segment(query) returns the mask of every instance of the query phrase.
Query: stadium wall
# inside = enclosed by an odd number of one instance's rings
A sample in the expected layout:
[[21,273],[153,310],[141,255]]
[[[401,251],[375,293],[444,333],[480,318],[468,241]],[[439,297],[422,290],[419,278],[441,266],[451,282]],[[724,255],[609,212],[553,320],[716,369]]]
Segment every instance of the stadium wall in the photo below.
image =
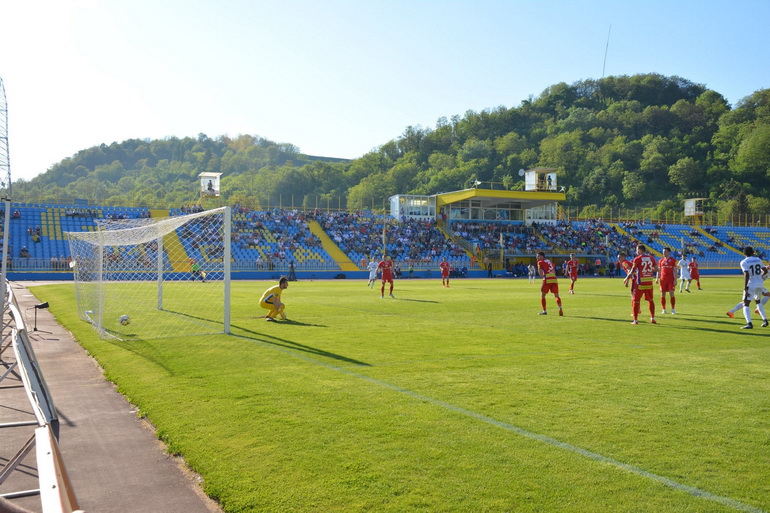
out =
[[[73,281],[74,276],[71,272],[41,271],[37,272],[31,271],[21,272],[7,272],[9,281]],[[345,279],[368,279],[368,271],[303,271],[297,270],[296,274],[297,280],[334,279],[343,274]],[[231,280],[275,280],[288,273],[280,271],[232,271]],[[701,276],[740,276],[740,269],[700,269]],[[413,279],[436,279],[440,277],[439,270],[415,270]],[[467,278],[487,278],[488,274],[486,270],[469,270]],[[495,270],[492,275],[497,278],[507,277],[503,271]],[[411,279],[406,275],[398,280]]]

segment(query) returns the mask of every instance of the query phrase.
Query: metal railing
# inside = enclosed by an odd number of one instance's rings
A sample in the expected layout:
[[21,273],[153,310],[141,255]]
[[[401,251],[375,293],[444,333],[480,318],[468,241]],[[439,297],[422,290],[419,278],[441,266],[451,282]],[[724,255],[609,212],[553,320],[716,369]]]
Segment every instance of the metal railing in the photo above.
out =
[[700,215],[686,215],[682,212],[670,212],[658,213],[652,208],[636,208],[632,209],[607,207],[600,210],[577,207],[559,206],[559,219],[569,221],[585,221],[598,219],[606,223],[637,223],[666,225],[671,224],[678,225],[734,227],[770,227],[770,215],[764,214],[735,214],[727,215],[716,212],[706,212]]
[[[35,489],[5,492],[0,495],[4,499],[11,499],[35,495],[40,495],[43,513],[71,513],[80,509],[58,447],[58,415],[50,392],[29,339],[24,319],[20,312],[11,288],[7,286],[7,293],[3,301],[4,313],[10,314],[8,323],[3,326],[3,351],[0,351],[0,356],[9,345],[13,348],[15,359],[2,358],[2,366],[7,369],[0,378],[0,383],[13,373],[21,379],[34,416],[35,420],[14,421],[0,424],[0,428],[16,428],[30,426],[36,426],[32,434],[0,470],[0,485],[4,484],[16,470],[28,454],[35,448],[39,487]],[[10,338],[10,344],[6,343],[5,337]]]

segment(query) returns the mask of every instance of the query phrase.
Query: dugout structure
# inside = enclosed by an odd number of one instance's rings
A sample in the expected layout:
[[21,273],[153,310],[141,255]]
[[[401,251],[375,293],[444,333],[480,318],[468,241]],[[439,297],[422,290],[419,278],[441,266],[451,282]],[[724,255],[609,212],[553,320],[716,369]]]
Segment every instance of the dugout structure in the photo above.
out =
[[230,332],[230,261],[231,212],[229,206],[192,214],[160,218],[99,220],[95,232],[66,232],[72,257],[78,313],[81,319],[92,324],[102,338],[145,339]]

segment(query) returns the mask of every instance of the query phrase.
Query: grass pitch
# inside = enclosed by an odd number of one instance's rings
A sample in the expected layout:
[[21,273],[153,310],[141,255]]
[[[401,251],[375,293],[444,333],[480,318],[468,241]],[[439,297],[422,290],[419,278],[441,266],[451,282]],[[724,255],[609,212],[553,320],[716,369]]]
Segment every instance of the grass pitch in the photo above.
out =
[[[574,297],[566,294],[568,282],[561,280],[565,317],[558,317],[552,295],[548,299],[549,316],[540,316],[539,285],[522,280],[453,280],[451,289],[443,289],[439,280],[397,280],[394,299],[382,298],[363,281],[296,281],[283,293],[290,322],[266,323],[256,302],[269,282],[234,282],[232,293],[232,335],[105,342],[75,316],[73,285],[65,284],[33,289],[103,367],[109,379],[148,417],[172,452],[179,453],[204,478],[204,489],[228,512],[267,511],[322,511],[713,512],[770,510],[770,328],[749,331],[739,329],[744,323],[740,311],[732,321],[724,313],[740,299],[741,278],[703,278],[704,291],[677,294],[677,315],[662,315],[656,291],[657,326],[649,324],[645,302],[638,326],[631,326],[629,294],[619,279],[580,279]],[[143,319],[135,314],[130,325],[139,332]]]

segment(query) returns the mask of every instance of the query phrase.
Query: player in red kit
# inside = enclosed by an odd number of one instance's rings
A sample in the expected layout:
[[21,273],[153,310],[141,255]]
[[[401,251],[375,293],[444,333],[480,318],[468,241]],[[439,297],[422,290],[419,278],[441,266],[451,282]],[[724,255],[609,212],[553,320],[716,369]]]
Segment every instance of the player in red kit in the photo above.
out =
[[[628,260],[625,252],[618,253],[617,266],[628,276],[632,268],[632,261]],[[631,294],[632,300],[635,293],[636,283],[632,281],[631,284]],[[627,287],[629,285],[624,282]]]
[[688,264],[688,270],[689,268],[691,278],[696,281],[696,283],[698,290],[702,290],[699,279],[699,264],[696,260],[695,255],[691,256],[691,260]]
[[442,286],[448,288],[449,288],[449,281],[450,271],[452,270],[451,266],[447,261],[445,257],[444,257],[439,265],[440,270],[442,278]]
[[575,258],[574,254],[570,254],[570,258],[564,265],[564,270],[565,276],[570,279],[570,283],[569,294],[574,294],[574,286],[577,279],[578,273],[579,262]]
[[544,252],[537,252],[537,266],[542,277],[543,281],[541,288],[541,304],[543,309],[539,315],[547,315],[546,302],[546,295],[550,292],[554,294],[559,311],[559,316],[563,316],[562,303],[559,294],[558,282],[555,267],[551,261],[545,258]]
[[656,323],[655,316],[655,305],[653,297],[653,283],[655,274],[659,271],[658,266],[653,257],[648,254],[645,245],[639,244],[636,250],[637,257],[633,261],[632,268],[628,275],[623,282],[627,285],[628,281],[632,279],[636,281],[637,285],[632,301],[633,309],[633,320],[632,324],[638,324],[638,316],[640,312],[640,303],[643,296],[648,303],[652,325]]
[[381,274],[382,283],[381,292],[381,298],[384,298],[385,283],[389,281],[390,287],[390,297],[394,299],[393,291],[394,287],[393,276],[393,263],[389,256],[385,256],[383,260],[379,262],[377,269]]
[[661,295],[662,314],[666,314],[666,293],[670,294],[671,314],[676,314],[675,309],[676,302],[675,293],[676,279],[675,274],[675,270],[678,266],[675,258],[671,256],[670,248],[667,247],[663,249],[663,257],[659,261],[659,272],[656,276],[655,282],[659,284]]

